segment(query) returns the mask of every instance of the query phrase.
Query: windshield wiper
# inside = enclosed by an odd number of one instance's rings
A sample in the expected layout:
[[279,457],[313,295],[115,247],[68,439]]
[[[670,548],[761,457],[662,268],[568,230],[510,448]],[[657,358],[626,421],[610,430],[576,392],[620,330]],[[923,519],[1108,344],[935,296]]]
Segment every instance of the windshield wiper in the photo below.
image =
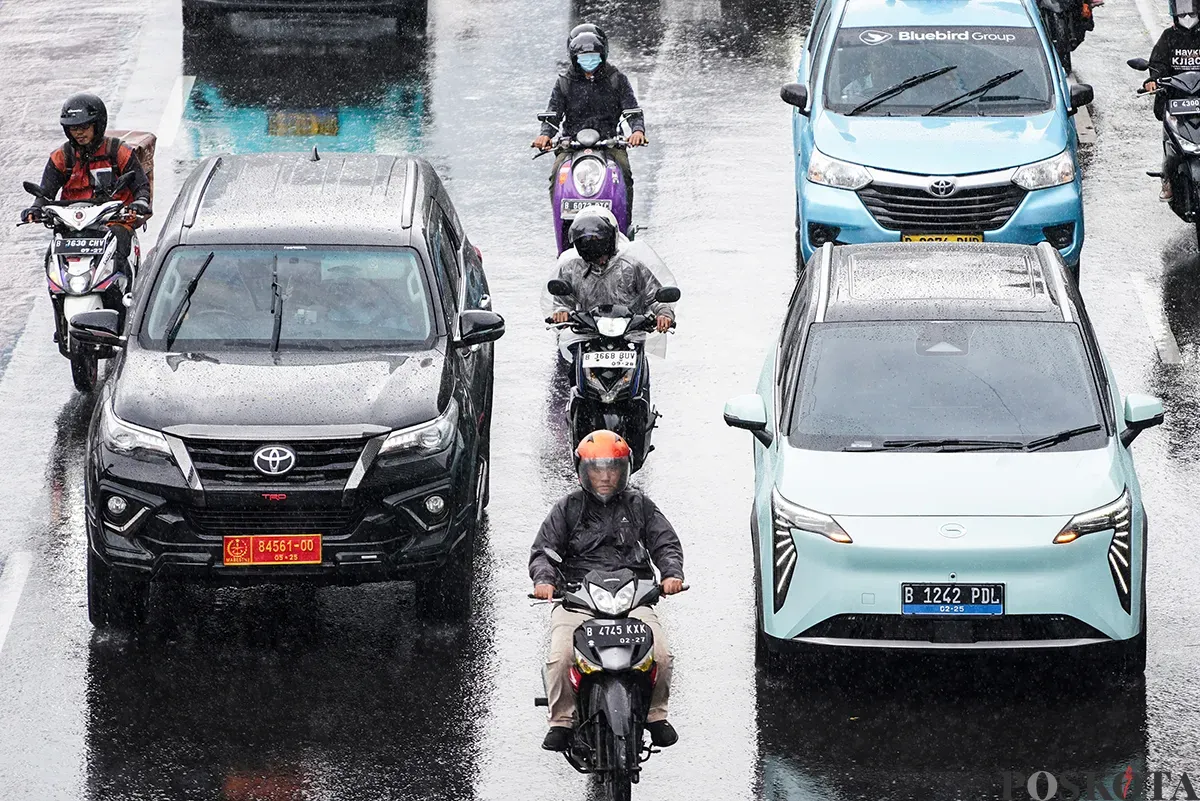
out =
[[1023,73],[1024,69],[1017,69],[1012,71],[998,75],[976,88],[937,105],[925,112],[924,116],[936,115],[944,111],[951,110],[966,103],[979,96]]
[[274,318],[271,351],[273,352],[278,350],[281,333],[283,305],[283,300],[278,281],[278,254],[276,254],[273,262],[272,285],[272,304],[271,311]]
[[215,251],[211,251],[193,278],[188,284],[183,297],[172,314],[167,330],[167,335],[165,339],[165,349],[170,350],[182,324],[185,311],[189,308],[192,297],[204,272],[215,257]]
[[1025,443],[1018,441],[994,440],[973,440],[949,438],[945,439],[913,439],[885,440],[882,444],[882,450],[899,450],[929,448],[936,448],[943,451],[966,450],[1022,450],[1026,447]]
[[848,117],[870,109],[914,87],[955,69],[957,65],[951,65],[911,77],[886,89],[847,112]]
[[1102,426],[1098,423],[1067,430],[1026,442],[1024,446],[1025,450],[1030,451],[1038,450],[1065,442],[1075,437],[1102,430]]

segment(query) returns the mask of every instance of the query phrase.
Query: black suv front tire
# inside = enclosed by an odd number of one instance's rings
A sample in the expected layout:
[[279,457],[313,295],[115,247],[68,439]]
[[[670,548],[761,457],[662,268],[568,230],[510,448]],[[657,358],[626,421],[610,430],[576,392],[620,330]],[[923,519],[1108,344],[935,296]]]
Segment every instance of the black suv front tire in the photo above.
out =
[[87,596],[89,620],[95,628],[131,629],[144,622],[148,613],[149,583],[144,580],[126,578],[110,566],[89,547],[87,551]]

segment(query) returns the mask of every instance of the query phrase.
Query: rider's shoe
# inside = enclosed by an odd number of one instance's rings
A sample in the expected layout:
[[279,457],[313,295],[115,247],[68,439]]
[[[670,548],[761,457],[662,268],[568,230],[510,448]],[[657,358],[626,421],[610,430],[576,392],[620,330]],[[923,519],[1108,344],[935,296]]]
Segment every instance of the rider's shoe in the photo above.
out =
[[551,726],[542,743],[542,748],[546,750],[559,752],[569,750],[573,739],[573,729],[569,727]]
[[652,745],[662,748],[668,747],[675,744],[678,740],[678,735],[676,731],[668,721],[664,720],[647,723],[646,727],[650,734]]
[[1164,179],[1162,182],[1159,200],[1165,202],[1170,201],[1173,197],[1173,193],[1171,184],[1169,180]]

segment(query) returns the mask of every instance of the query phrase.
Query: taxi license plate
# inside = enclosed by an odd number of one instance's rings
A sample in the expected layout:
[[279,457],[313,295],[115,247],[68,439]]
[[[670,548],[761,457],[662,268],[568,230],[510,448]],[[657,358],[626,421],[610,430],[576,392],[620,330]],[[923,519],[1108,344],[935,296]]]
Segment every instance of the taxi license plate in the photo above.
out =
[[582,364],[584,368],[601,369],[609,368],[622,369],[634,369],[637,365],[637,353],[633,350],[615,350],[613,351],[593,351],[585,352],[582,357]]
[[969,234],[901,234],[901,242],[983,242],[984,238],[982,233],[971,233]]
[[233,535],[224,537],[223,566],[251,566],[274,565],[317,564],[322,563],[322,534],[290,534],[286,535]]
[[268,136],[337,136],[339,132],[339,118],[337,112],[325,111],[297,112],[293,111],[273,111],[268,113]]

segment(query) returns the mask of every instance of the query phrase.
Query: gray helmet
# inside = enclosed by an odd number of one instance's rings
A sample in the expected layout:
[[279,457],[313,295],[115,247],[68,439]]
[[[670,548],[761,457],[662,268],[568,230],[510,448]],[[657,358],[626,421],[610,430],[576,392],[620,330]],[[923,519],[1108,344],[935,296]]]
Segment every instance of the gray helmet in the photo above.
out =
[[108,114],[105,104],[98,96],[88,93],[78,93],[68,98],[63,105],[60,114],[60,122],[69,140],[71,138],[67,128],[91,123],[95,125],[95,140],[98,141],[104,137],[107,128]]
[[606,49],[608,44],[605,32],[597,25],[590,23],[582,23],[574,27],[568,35],[567,40],[568,50],[575,37],[582,33],[591,33],[597,36],[601,41]]
[[1200,15],[1197,0],[1169,0],[1169,12],[1176,26],[1186,29],[1194,29],[1200,21]]

